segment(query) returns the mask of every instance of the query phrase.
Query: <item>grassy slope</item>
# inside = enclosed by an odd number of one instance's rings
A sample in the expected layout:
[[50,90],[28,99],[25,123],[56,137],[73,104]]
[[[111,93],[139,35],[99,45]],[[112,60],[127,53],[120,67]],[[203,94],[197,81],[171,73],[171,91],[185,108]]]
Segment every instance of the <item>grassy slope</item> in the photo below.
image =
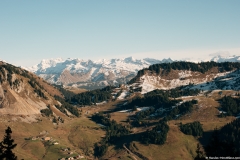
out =
[[[192,113],[182,117],[178,120],[173,120],[168,123],[170,127],[170,131],[168,133],[167,142],[163,145],[152,145],[154,144],[146,145],[142,144],[138,142],[134,142],[136,146],[133,150],[150,159],[154,160],[163,159],[177,159],[181,160],[184,159],[189,160],[193,159],[196,155],[196,151],[197,143],[201,142],[205,146],[211,135],[211,133],[215,128],[219,128],[230,122],[236,118],[233,117],[219,118],[216,116],[220,113],[218,111],[219,103],[215,100],[221,98],[219,95],[214,92],[214,93],[206,96],[204,95],[196,97],[188,97],[184,98],[185,100],[198,99],[199,102]],[[199,139],[192,136],[183,134],[179,129],[180,128],[176,125],[181,122],[184,124],[190,122],[197,121],[196,120],[201,122],[202,125],[205,132],[202,138]],[[122,124],[127,117],[127,114],[121,113],[113,113],[111,119],[115,119]],[[104,158],[115,158],[120,155],[113,157],[114,153],[113,150],[108,150],[108,151]],[[230,91],[223,91],[223,95],[229,95],[233,93]],[[127,155],[120,158],[127,158]],[[114,151],[117,152],[117,150]]]
[[[65,117],[65,123],[55,127],[48,118],[40,118],[43,120],[36,123],[31,123],[33,124],[15,121],[16,122],[9,121],[10,117],[4,116],[0,118],[1,123],[0,124],[0,137],[3,137],[6,126],[10,126],[13,132],[12,136],[18,145],[14,151],[17,155],[19,159],[23,158],[27,160],[42,159],[56,159],[62,157],[69,157],[66,153],[60,151],[60,148],[64,148],[68,147],[82,155],[82,154],[91,157],[94,143],[99,142],[105,133],[98,125],[93,122],[87,117],[90,114],[84,114],[87,110],[91,114],[103,110],[108,110],[115,107],[117,102],[112,102],[102,106],[88,107],[83,108],[83,113],[82,117],[72,119]],[[177,120],[173,120],[169,122],[170,129],[166,143],[163,145],[155,145],[151,144],[147,146],[135,141],[136,146],[135,151],[138,152],[152,160],[157,159],[192,159],[196,154],[195,152],[197,144],[200,141],[192,136],[185,135],[181,132],[176,124],[181,123],[189,123],[198,120],[203,124],[203,128],[206,133],[204,135],[200,140],[201,142],[205,143],[210,136],[210,132],[215,128],[220,127],[233,120],[235,117],[219,118],[217,116],[218,112],[216,108],[220,105],[213,99],[219,98],[217,94],[212,94],[211,97],[200,96],[196,97],[199,101],[199,106],[192,113]],[[41,140],[33,141],[29,140],[29,142],[23,139],[27,137],[36,136],[43,130],[49,131],[48,135],[60,143],[59,145],[53,146],[44,146]],[[107,153],[104,157],[112,159],[134,159],[133,155],[129,154],[126,150],[117,148],[114,146],[110,146]],[[112,113],[112,118],[124,124],[128,115],[121,113]],[[191,99],[191,97],[185,99]]]
[[[58,126],[58,127],[54,126],[51,122],[45,118],[41,118],[44,120],[42,122],[34,123],[31,124],[22,122],[8,122],[0,124],[0,137],[3,137],[6,126],[10,126],[13,132],[12,135],[13,138],[17,144],[17,146],[14,150],[19,159],[31,160],[38,159],[56,159],[69,156],[65,153],[60,152],[60,148],[66,148],[68,147],[80,154],[84,153],[81,145],[86,143],[91,151],[94,143],[100,140],[101,136],[105,134],[96,124],[85,117],[80,117],[82,118],[77,118],[69,120],[65,120],[65,123]],[[47,136],[51,137],[59,143],[59,145],[44,146],[43,142],[39,140],[24,140],[24,138],[35,136],[39,135],[39,133],[46,130],[49,134]],[[79,128],[79,130],[75,130],[75,128]]]
[[163,145],[154,145],[152,144],[148,145],[144,145],[138,142],[135,142],[137,149],[134,150],[138,152],[152,160],[156,160],[160,159],[164,160],[175,159],[183,160],[181,159],[190,160],[195,156],[195,152],[198,141],[192,136],[185,135],[180,131],[176,125],[171,124],[166,143]]
[[70,91],[76,94],[82,93],[88,91],[85,89],[79,88],[67,86],[65,89]]

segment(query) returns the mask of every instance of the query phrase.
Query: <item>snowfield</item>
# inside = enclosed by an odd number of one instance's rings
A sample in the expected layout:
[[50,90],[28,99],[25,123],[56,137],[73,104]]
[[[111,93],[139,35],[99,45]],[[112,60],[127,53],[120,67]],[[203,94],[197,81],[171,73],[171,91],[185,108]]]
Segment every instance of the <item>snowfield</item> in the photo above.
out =
[[90,60],[74,59],[69,58],[69,59],[64,60],[60,58],[56,59],[43,60],[38,64],[32,67],[28,68],[29,71],[33,72],[46,80],[51,83],[56,84],[62,84],[66,85],[71,84],[76,84],[80,87],[84,87],[91,86],[94,88],[101,88],[108,85],[113,85],[124,84],[136,75],[138,71],[144,68],[148,68],[150,65],[158,63],[168,62],[168,63],[173,61],[170,59],[163,59],[162,61],[154,59],[147,58],[143,59],[136,59],[132,57],[120,59],[102,59],[94,61]]
[[[217,74],[212,73],[209,75],[204,75],[203,73],[201,78],[197,77],[202,73],[196,73],[189,71],[179,71],[178,76],[179,77],[171,80],[167,80],[160,76],[152,75],[148,75],[146,74],[141,77],[139,83],[135,83],[130,86],[135,86],[137,85],[141,87],[142,87],[142,94],[152,91],[156,89],[165,89],[163,90],[175,88],[181,86],[185,86],[191,84],[188,88],[194,89],[207,90],[214,90],[218,89],[231,90],[231,89],[235,90],[239,90],[240,88],[240,70],[235,70],[235,71],[220,73],[215,73]],[[194,77],[195,74],[195,79]]]
[[[161,60],[153,59],[152,58],[136,59],[132,57],[127,58],[105,59],[95,60],[97,61],[89,60],[85,60],[77,58],[69,58],[65,60],[61,58],[53,59],[44,59],[38,64],[30,68],[22,67],[38,75],[46,80],[50,83],[56,84],[73,85],[81,88],[91,89],[102,88],[108,85],[113,85],[126,84],[130,80],[135,77],[138,71],[144,68],[148,68],[151,64],[166,63],[170,63],[174,61],[169,58]],[[182,85],[186,85],[190,83],[199,84],[199,80],[195,79],[191,79],[192,73],[191,71],[182,71],[178,73],[178,79],[167,81],[166,79],[164,83],[160,82],[161,77],[144,77],[146,82],[142,83],[143,90],[142,94],[148,92],[156,88],[168,89]],[[240,62],[240,56],[224,54],[220,54],[216,55],[211,55],[204,61],[208,61],[223,62],[227,61],[234,62]],[[194,59],[186,59],[181,61],[189,61],[194,62]],[[209,77],[205,77],[205,82],[207,82]],[[220,77],[222,73],[219,73],[216,77]],[[203,81],[201,79],[201,84]],[[199,62],[204,60],[200,60]]]
[[118,98],[120,100],[121,100],[125,99],[128,94],[129,96],[129,92],[125,90],[125,91],[122,92]]

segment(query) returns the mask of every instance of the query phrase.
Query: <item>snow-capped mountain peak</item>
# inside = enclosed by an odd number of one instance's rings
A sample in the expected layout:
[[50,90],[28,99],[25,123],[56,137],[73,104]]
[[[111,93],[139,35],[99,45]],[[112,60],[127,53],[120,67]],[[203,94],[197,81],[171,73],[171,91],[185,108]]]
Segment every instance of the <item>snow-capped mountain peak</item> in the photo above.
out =
[[224,54],[218,54],[213,57],[212,57],[210,61],[221,62],[227,62],[225,61],[232,62],[239,62],[240,60],[240,56],[232,55],[226,53]]
[[[46,80],[51,83],[68,85],[73,84],[76,86],[87,88],[99,88],[103,87],[107,85],[116,85],[120,84],[125,83],[131,79],[136,75],[138,71],[144,68],[148,68],[151,64],[166,63],[170,63],[174,61],[169,58],[160,60],[151,58],[137,59],[133,57],[126,57],[128,58],[105,59],[100,59],[95,61],[91,60],[85,60],[77,58],[69,58],[65,60],[61,58],[53,59],[44,59],[38,64],[28,69]],[[240,56],[233,55],[232,57],[230,54],[223,52],[225,53],[220,53],[209,55],[210,57],[204,61],[210,61],[223,62],[227,61],[234,62],[240,62]],[[198,60],[194,61],[193,59],[186,59],[183,61],[200,62],[204,60]]]
[[[137,71],[141,69],[146,68],[153,64],[160,63],[162,62],[159,60],[147,58],[143,59],[136,59],[132,57],[129,57],[121,59],[101,59],[96,61],[79,59],[78,58],[74,59],[69,58],[65,60],[59,58],[55,59],[43,60],[38,64],[28,69],[46,80],[51,83],[62,84],[74,84],[78,83],[78,85],[88,88],[88,87],[93,88],[104,87],[101,85],[116,85],[121,83],[125,83],[136,75]],[[171,58],[162,60],[165,62],[172,62]]]

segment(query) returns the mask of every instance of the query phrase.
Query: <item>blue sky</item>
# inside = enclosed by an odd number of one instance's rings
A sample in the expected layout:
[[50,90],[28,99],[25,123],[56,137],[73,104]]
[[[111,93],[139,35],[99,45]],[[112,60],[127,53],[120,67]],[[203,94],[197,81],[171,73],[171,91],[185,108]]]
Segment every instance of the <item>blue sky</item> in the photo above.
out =
[[64,0],[38,0],[12,1],[2,0],[0,3],[0,59],[5,60],[10,63],[23,66],[30,66],[39,62],[43,59],[55,58],[59,57],[66,58],[99,59],[104,58],[108,59],[132,56],[136,58],[142,58],[147,57],[160,59],[165,58],[179,59],[189,57],[199,57],[210,54],[224,52],[228,52],[231,54],[240,55],[240,8],[240,0],[223,0],[176,0],[164,1],[158,0],[154,1],[140,0],[75,0],[68,1]]

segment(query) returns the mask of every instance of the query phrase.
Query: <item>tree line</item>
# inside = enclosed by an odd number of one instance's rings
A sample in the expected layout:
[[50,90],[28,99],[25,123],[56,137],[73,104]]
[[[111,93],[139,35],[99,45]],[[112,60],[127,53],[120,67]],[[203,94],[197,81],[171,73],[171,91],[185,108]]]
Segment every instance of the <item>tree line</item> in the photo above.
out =
[[127,105],[126,107],[128,108],[132,108],[132,106],[137,106],[141,107],[146,106],[154,106],[158,108],[162,107],[164,108],[168,108],[174,105],[179,102],[181,101],[179,100],[173,100],[171,99],[166,95],[165,94],[163,95],[155,93],[151,92],[153,93],[146,94],[142,97],[138,96],[131,100],[130,101]]
[[[125,107],[130,109],[134,109],[134,107],[139,106],[152,106],[145,110],[144,111],[138,112],[133,116],[133,121],[129,120],[134,127],[141,126],[145,124],[145,120],[152,114],[156,112],[157,109],[162,108],[166,110],[165,114],[164,114],[162,119],[157,123],[155,127],[140,134],[139,141],[144,144],[164,144],[166,140],[168,131],[169,131],[169,127],[166,122],[175,118],[178,113],[183,115],[192,111],[194,105],[198,102],[195,100],[188,101],[180,104],[181,100],[176,100],[168,95],[176,95],[175,93],[177,92],[182,95],[181,88],[172,91],[156,90],[145,94],[141,97],[137,97],[129,102]],[[120,138],[129,135],[130,131],[125,127],[121,125],[116,123],[116,121],[110,119],[110,115],[108,114],[99,113],[92,116],[91,119],[97,123],[104,125],[104,129],[106,130],[106,135],[100,142],[95,144],[94,152],[96,156],[100,157],[105,154],[107,150],[109,145],[118,143],[118,141],[122,139]],[[198,94],[199,91],[194,91],[188,94]],[[175,108],[171,107],[175,106]]]
[[148,96],[155,95],[159,95],[167,97],[176,98],[183,96],[194,96],[198,95],[201,91],[200,89],[192,89],[186,88],[183,86],[179,86],[181,87],[177,87],[172,89],[167,90],[157,89],[149,92],[143,95]]
[[66,113],[66,110],[65,112],[64,108],[66,109],[71,113],[77,117],[81,116],[80,115],[78,108],[69,103],[65,101],[66,100],[60,97],[55,95],[54,98],[62,104],[61,106],[57,105],[56,107],[62,111],[64,112],[62,113]]
[[199,121],[195,121],[195,122],[184,124],[180,123],[180,129],[183,133],[188,135],[192,135],[196,137],[197,136],[202,136],[203,132],[203,129],[201,123]]
[[169,130],[169,125],[168,127],[166,119],[161,119],[163,120],[160,120],[158,124],[151,130],[147,130],[145,133],[144,131],[141,137],[140,140],[143,144],[160,144],[160,145],[165,143],[167,136],[167,134]]
[[[240,129],[239,131],[240,125],[240,119],[235,119],[235,120],[227,124],[221,128],[219,129],[215,128],[210,137],[207,145],[202,148],[198,143],[197,150],[196,149],[197,157],[196,155],[195,160],[204,160],[206,156],[209,157],[219,157],[217,158],[224,157],[239,157],[240,155]],[[199,133],[201,133],[200,129],[201,124],[198,122],[193,122],[195,123],[194,127],[193,126],[193,124],[187,124],[184,126],[185,130],[184,132],[186,132],[190,133],[193,128],[194,128],[195,132],[198,130],[200,131]]]
[[170,120],[177,118],[176,115],[182,116],[182,115],[192,112],[193,108],[194,105],[198,103],[198,101],[196,100],[190,100],[192,101],[187,101],[179,105],[175,106],[175,108],[174,108],[168,112],[168,114],[166,116],[167,119]]
[[215,129],[209,141],[209,144],[205,147],[205,151],[207,156],[218,156],[216,157],[224,156],[222,157],[231,156],[240,156],[240,129],[239,131],[240,125],[240,119],[237,119],[233,121],[224,126],[220,129]]
[[53,115],[53,113],[49,105],[47,108],[40,110],[41,113],[46,116],[49,117]]
[[112,89],[116,87],[111,86],[107,86],[107,87],[101,89],[97,89],[95,90],[89,91],[82,93],[80,93],[71,97],[70,101],[73,103],[76,103],[80,105],[80,106],[87,105],[92,105],[100,102],[107,101],[112,99]]
[[219,100],[221,105],[221,109],[224,111],[226,111],[226,115],[229,116],[238,116],[236,115],[240,114],[240,98],[234,98],[230,96],[224,96],[223,98]]
[[115,144],[119,141],[121,137],[129,134],[130,132],[126,127],[120,124],[119,124],[114,120],[110,120],[110,115],[105,115],[102,113],[98,113],[93,115],[92,115],[91,119],[97,123],[98,123],[105,126],[104,128],[106,131],[106,135],[100,142],[95,144],[94,153],[94,154],[96,157],[100,157],[104,155],[105,154],[107,150],[109,145],[114,144]]
[[60,85],[53,84],[53,86],[57,88],[63,95],[65,100],[69,103],[71,103],[71,98],[76,95],[76,94],[63,88],[63,87],[64,86]]
[[[39,82],[34,78],[32,74],[31,74],[27,71],[18,67],[16,67],[12,65],[5,63],[7,64],[4,64],[0,65],[0,83],[4,83],[2,82],[6,81],[8,82],[10,86],[18,87],[20,83],[20,80],[16,78],[13,82],[12,74],[16,74],[20,75],[29,79],[28,82],[34,90],[35,93],[39,96],[45,99],[47,99],[47,96],[45,95],[43,86],[39,84]],[[4,76],[7,75],[6,77]],[[22,79],[21,80],[22,82]]]
[[190,62],[179,61],[177,62],[156,64],[154,64],[148,67],[138,71],[137,76],[132,79],[127,83],[130,84],[140,80],[140,77],[144,75],[147,71],[149,71],[158,75],[168,75],[168,73],[172,70],[187,70],[195,72],[199,72],[204,73],[208,71],[214,67],[217,67],[220,73],[221,72],[230,71],[234,69],[239,69],[240,67],[240,63],[236,62],[225,62],[219,63],[211,61],[212,62],[206,62],[196,63]]

